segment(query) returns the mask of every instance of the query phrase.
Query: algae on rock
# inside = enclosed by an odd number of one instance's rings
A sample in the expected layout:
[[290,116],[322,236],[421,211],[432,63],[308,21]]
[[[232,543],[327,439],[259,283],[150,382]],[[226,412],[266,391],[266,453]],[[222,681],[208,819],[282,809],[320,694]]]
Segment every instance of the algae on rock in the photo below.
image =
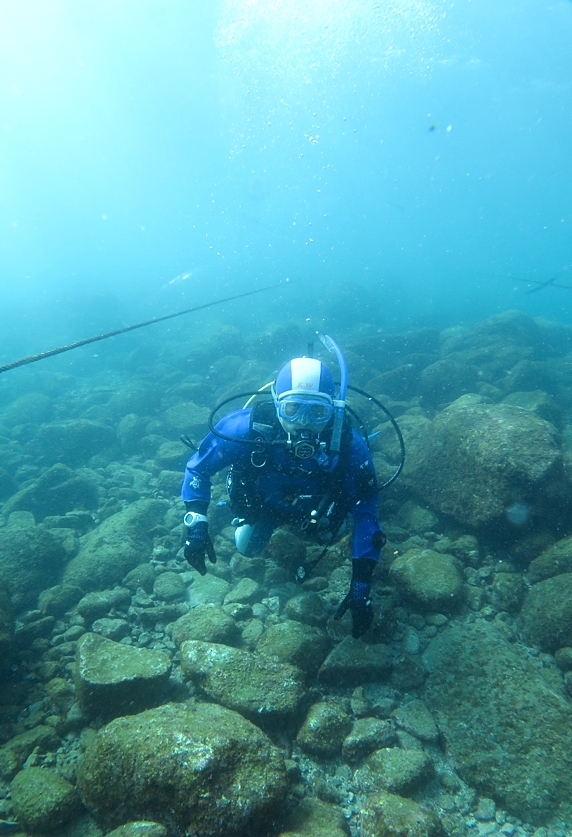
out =
[[172,665],[168,656],[162,652],[145,648],[136,648],[116,642],[94,633],[85,633],[77,643],[75,680],[77,700],[82,710],[87,716],[102,715],[107,718],[125,714],[131,714],[157,704],[164,696]]
[[62,580],[65,584],[81,586],[84,590],[99,590],[117,584],[146,557],[150,557],[152,549],[152,541],[149,531],[163,519],[168,507],[167,501],[144,499],[135,502],[125,509],[104,520],[98,527],[84,537],[79,554],[67,564]]
[[557,815],[560,803],[568,803],[572,794],[572,706],[562,690],[558,693],[539,668],[534,665],[521,647],[509,641],[493,624],[481,620],[471,624],[449,626],[433,640],[423,656],[430,673],[425,694],[427,704],[436,714],[450,753],[464,778],[515,816],[537,825],[544,825]]
[[237,713],[213,704],[186,703],[170,704],[129,717],[118,718],[103,728],[87,748],[78,768],[78,788],[84,804],[103,828],[111,829],[129,821],[150,820],[166,825],[174,834],[191,833],[197,837],[241,837],[272,832],[287,790],[285,765],[281,753],[257,727]]

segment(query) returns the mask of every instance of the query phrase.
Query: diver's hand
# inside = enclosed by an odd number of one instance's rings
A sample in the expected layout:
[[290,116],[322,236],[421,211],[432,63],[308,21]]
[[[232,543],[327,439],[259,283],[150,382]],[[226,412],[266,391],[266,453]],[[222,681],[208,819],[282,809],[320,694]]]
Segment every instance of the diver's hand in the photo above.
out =
[[212,564],[216,563],[216,556],[212,542],[208,530],[208,523],[204,522],[198,522],[191,528],[186,527],[186,538],[184,546],[184,555],[189,564],[198,571],[202,577],[206,574],[205,556],[208,557]]
[[341,619],[348,609],[352,615],[352,636],[356,639],[363,635],[371,626],[373,619],[373,611],[371,601],[369,597],[371,585],[363,582],[351,580],[350,590],[343,600],[340,604],[334,616],[335,621]]

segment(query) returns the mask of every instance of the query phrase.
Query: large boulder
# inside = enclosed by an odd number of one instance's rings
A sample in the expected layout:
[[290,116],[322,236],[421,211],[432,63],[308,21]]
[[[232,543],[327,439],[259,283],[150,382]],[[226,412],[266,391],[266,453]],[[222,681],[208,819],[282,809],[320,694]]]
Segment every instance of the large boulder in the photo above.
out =
[[167,507],[166,501],[144,499],[137,501],[124,510],[106,519],[95,529],[85,536],[78,555],[67,564],[63,578],[64,584],[81,586],[84,590],[98,590],[118,584],[130,570],[134,569],[144,559],[150,557],[152,549],[151,529],[163,520]]
[[34,526],[32,515],[29,515],[31,526],[21,526],[19,521],[0,530],[0,572],[9,591],[12,602],[16,611],[26,607],[34,607],[40,592],[56,583],[66,556],[65,551],[60,540],[48,531]]
[[0,778],[6,781],[12,779],[18,771],[23,769],[25,763],[32,753],[46,753],[54,750],[60,745],[60,740],[53,727],[41,724],[16,735],[0,748]]
[[297,735],[297,742],[302,750],[319,758],[332,758],[341,752],[344,740],[351,730],[352,722],[350,717],[337,702],[325,700],[317,703],[312,706]]
[[365,765],[356,772],[356,779],[361,790],[365,792],[383,789],[408,798],[428,784],[435,776],[434,766],[430,758],[423,750],[407,749],[396,747],[376,749],[367,759]]
[[336,687],[343,686],[356,686],[373,681],[384,681],[389,677],[393,665],[389,646],[380,643],[369,645],[348,636],[334,647],[324,661],[319,670],[318,677],[322,684]]
[[529,564],[528,578],[529,582],[533,584],[559,574],[572,572],[572,537],[567,537],[560,540],[544,551]]
[[389,571],[391,579],[405,596],[426,609],[434,611],[451,609],[458,605],[462,590],[462,578],[457,567],[457,561],[453,556],[428,549],[414,548],[397,557],[391,564]]
[[45,422],[51,419],[53,411],[52,403],[49,397],[42,393],[34,392],[28,392],[18,398],[6,407],[3,413],[3,423],[8,427],[12,427],[32,423]]
[[39,426],[35,439],[31,443],[32,448],[41,459],[42,463],[51,464],[61,462],[73,467],[86,465],[91,457],[105,450],[113,447],[117,442],[115,430],[108,425],[84,419],[73,419]]
[[445,831],[436,813],[432,810],[410,799],[385,791],[381,791],[370,796],[367,801],[361,817],[363,833],[366,837],[443,837]]
[[36,520],[41,522],[46,516],[63,515],[75,509],[93,510],[98,507],[98,490],[96,485],[84,476],[76,473],[69,467],[63,464],[56,464],[46,471],[31,485],[26,487],[15,494],[6,502],[2,511],[3,515],[7,516],[14,511],[29,511],[33,513]]
[[291,620],[286,620],[269,626],[258,642],[256,648],[257,652],[277,661],[291,664],[303,670],[309,678],[314,677],[332,645],[327,634],[320,629]]
[[280,832],[279,837],[346,837],[351,833],[343,812],[339,807],[314,797],[305,797],[294,810],[290,810],[285,825],[285,830]]
[[77,700],[84,714],[89,717],[100,715],[106,718],[127,714],[132,714],[155,705],[164,697],[172,666],[170,658],[162,652],[152,649],[132,647],[106,638],[94,633],[85,633],[77,643],[75,681]]
[[522,629],[525,639],[547,651],[552,652],[561,647],[572,645],[572,573],[567,572],[544,580],[534,585],[529,591],[525,599],[521,612]]
[[149,820],[164,824],[174,834],[192,834],[196,837],[244,837],[248,835],[273,833],[275,826],[274,820],[287,791],[285,765],[281,753],[257,727],[237,713],[213,704],[188,703],[170,704],[133,716],[116,719],[103,728],[87,748],[78,770],[78,789],[85,805],[102,828],[111,829],[129,821]]
[[210,413],[209,408],[199,406],[190,401],[184,401],[167,409],[163,415],[163,419],[169,429],[173,434],[178,436],[183,433],[187,434],[193,439],[199,439],[203,437],[208,430],[208,420]]
[[237,711],[254,722],[268,727],[293,720],[302,710],[305,700],[304,678],[301,670],[289,664],[276,662],[264,656],[219,644],[190,640],[181,645],[180,653],[183,675],[210,700]]
[[439,360],[429,365],[420,374],[420,390],[425,404],[437,406],[454,400],[469,392],[474,392],[477,379],[477,369],[472,365],[453,355]]
[[405,477],[411,488],[437,511],[449,515],[464,526],[473,528],[505,523],[516,503],[523,512],[523,518],[547,513],[552,504],[565,506],[568,501],[563,475],[562,458],[558,445],[558,433],[552,425],[527,410],[505,404],[480,404],[478,398],[466,396],[460,399],[436,416],[432,423],[425,425],[423,443],[416,446],[409,459]]
[[19,824],[32,833],[40,833],[53,834],[58,832],[62,826],[78,815],[81,808],[81,802],[75,787],[54,771],[48,768],[30,767],[16,774],[11,786],[11,795]]
[[562,687],[547,678],[541,669],[530,660],[525,650],[511,642],[492,624],[481,620],[476,623],[450,626],[433,640],[423,657],[429,672],[426,689],[426,703],[436,714],[439,727],[447,743],[448,751],[466,781],[477,788],[481,794],[491,797],[511,814],[539,826],[549,821],[557,814],[560,803],[568,803],[572,792],[572,706]]
[[172,636],[173,641],[178,648],[186,640],[195,640],[226,645],[238,645],[240,641],[240,631],[233,618],[217,605],[211,603],[207,603],[195,607],[178,619],[173,625]]

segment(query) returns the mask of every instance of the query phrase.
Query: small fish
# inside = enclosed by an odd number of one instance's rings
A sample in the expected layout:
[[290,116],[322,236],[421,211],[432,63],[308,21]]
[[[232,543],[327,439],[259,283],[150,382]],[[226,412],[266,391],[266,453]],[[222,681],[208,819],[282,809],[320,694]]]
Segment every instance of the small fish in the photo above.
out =
[[181,283],[185,281],[191,277],[194,271],[183,273],[178,275],[169,281],[166,285],[173,285]]
[[23,831],[22,830],[21,826],[16,822],[4,820],[0,820],[0,835],[7,834],[19,831]]

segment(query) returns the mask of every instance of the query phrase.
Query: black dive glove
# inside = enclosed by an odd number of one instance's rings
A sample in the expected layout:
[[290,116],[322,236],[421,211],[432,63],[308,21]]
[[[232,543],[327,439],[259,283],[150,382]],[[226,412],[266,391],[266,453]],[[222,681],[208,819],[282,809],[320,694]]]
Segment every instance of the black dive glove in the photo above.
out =
[[356,639],[363,635],[369,628],[373,620],[373,608],[369,597],[371,586],[371,579],[376,563],[373,559],[364,558],[352,560],[352,578],[349,592],[340,604],[334,616],[334,620],[338,620],[350,609],[352,616],[352,636]]
[[195,512],[187,512],[184,518],[186,530],[186,538],[184,546],[184,555],[189,564],[198,571],[201,576],[206,575],[205,554],[213,564],[216,563],[216,556],[212,542],[208,530],[208,523],[205,515],[199,514]]

